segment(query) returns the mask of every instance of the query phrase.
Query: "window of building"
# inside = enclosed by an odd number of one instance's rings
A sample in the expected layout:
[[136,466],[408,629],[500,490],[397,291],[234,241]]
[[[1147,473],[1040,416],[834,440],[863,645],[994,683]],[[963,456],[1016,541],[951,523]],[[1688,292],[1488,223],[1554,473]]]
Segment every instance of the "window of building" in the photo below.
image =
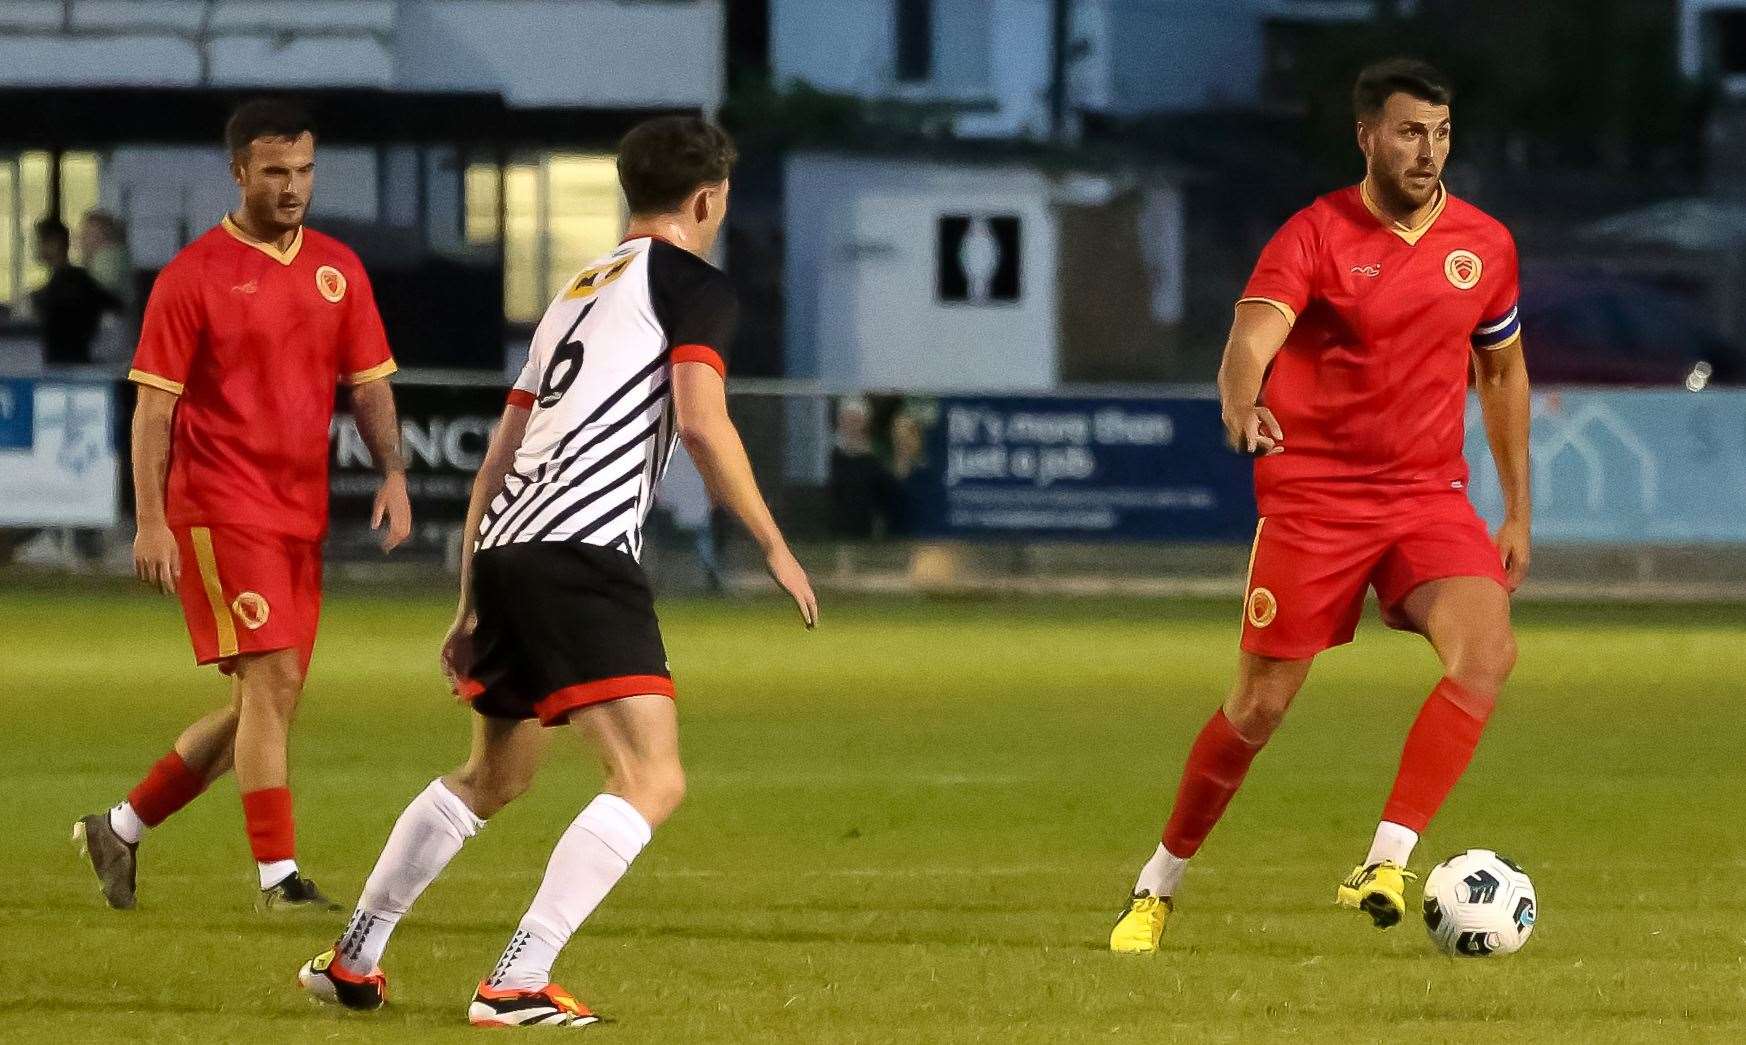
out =
[[101,171],[100,158],[94,153],[68,151],[57,155],[47,151],[35,150],[0,154],[0,305],[16,311],[27,294],[47,280],[48,272],[36,257],[35,224],[46,216],[58,216],[74,233],[83,217],[98,206]]
[[1717,9],[1707,12],[1706,19],[1712,73],[1724,76],[1738,76],[1746,73],[1746,9]]
[[896,0],[895,49],[895,73],[897,81],[909,83],[925,81],[931,79],[933,68],[933,37],[934,33],[933,0]]
[[553,295],[579,270],[614,247],[623,233],[625,215],[612,155],[550,153],[517,158],[500,172],[494,163],[469,164],[464,178],[465,204],[463,220],[468,242],[482,245],[496,241],[500,185],[503,217],[504,317],[512,323],[536,324]]

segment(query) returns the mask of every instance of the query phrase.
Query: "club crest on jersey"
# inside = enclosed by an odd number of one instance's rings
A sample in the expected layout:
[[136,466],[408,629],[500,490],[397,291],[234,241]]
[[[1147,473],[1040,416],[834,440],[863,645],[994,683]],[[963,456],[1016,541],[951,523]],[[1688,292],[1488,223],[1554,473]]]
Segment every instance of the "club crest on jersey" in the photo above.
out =
[[1264,587],[1258,587],[1252,591],[1247,602],[1247,619],[1252,626],[1258,629],[1264,629],[1274,621],[1278,611],[1278,603],[1272,592]]
[[1447,255],[1445,261],[1445,274],[1452,285],[1463,291],[1472,289],[1480,280],[1483,268],[1481,260],[1474,252],[1458,248]]
[[344,297],[347,287],[346,279],[338,269],[332,266],[324,265],[316,269],[315,278],[317,289],[324,298],[331,303],[339,303]]
[[245,591],[238,596],[231,605],[232,613],[250,630],[257,630],[267,622],[270,614],[270,607],[266,599],[255,591]]

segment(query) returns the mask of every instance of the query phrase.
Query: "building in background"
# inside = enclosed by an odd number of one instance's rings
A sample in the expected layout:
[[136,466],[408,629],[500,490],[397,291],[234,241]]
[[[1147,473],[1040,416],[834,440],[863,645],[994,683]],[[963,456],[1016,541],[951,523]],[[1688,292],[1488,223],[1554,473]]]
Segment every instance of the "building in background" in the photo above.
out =
[[[1249,106],[1259,99],[1263,17],[1270,8],[1290,5],[1253,0],[867,0],[771,0],[771,72],[778,83],[801,81],[823,91],[929,107],[956,137],[1045,139],[1055,132],[1052,107],[1060,103],[1069,135],[1083,114],[1124,118],[1151,112]],[[1057,69],[1053,41],[1064,36],[1062,97],[1055,99]]]
[[502,327],[534,323],[555,289],[573,270],[617,241],[623,218],[610,154],[617,136],[638,117],[665,111],[714,112],[721,102],[724,79],[723,18],[720,0],[310,0],[294,5],[245,0],[154,0],[149,4],[64,0],[0,5],[0,100],[11,115],[0,131],[0,305],[11,305],[42,278],[25,242],[35,218],[57,212],[70,226],[95,207],[112,211],[127,225],[133,257],[146,278],[235,203],[219,138],[225,109],[237,99],[258,91],[291,90],[311,97],[324,137],[311,225],[335,231],[357,247],[378,280],[386,319],[401,357],[412,363],[498,366]]

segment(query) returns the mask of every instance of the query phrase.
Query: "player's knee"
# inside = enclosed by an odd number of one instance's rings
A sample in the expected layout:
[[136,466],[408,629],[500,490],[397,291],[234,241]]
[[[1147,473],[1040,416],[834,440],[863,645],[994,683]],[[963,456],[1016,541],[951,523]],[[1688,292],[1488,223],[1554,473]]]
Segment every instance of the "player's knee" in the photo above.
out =
[[240,695],[243,703],[289,715],[296,705],[303,685],[303,673],[295,656],[276,653],[251,657],[239,673],[241,677]]
[[1447,674],[1468,689],[1494,698],[1503,687],[1517,663],[1518,649],[1513,634],[1506,629],[1501,634],[1489,637],[1485,640],[1466,644],[1450,666]]
[[672,815],[683,801],[686,790],[686,778],[682,767],[677,760],[663,761],[617,766],[608,781],[608,790],[626,799],[655,827]]
[[489,819],[527,792],[533,780],[533,771],[508,770],[495,766],[476,766],[469,764],[445,778],[445,784],[481,819]]
[[1290,698],[1264,689],[1239,689],[1228,699],[1224,707],[1226,716],[1237,733],[1252,743],[1264,743],[1279,726],[1289,706]]

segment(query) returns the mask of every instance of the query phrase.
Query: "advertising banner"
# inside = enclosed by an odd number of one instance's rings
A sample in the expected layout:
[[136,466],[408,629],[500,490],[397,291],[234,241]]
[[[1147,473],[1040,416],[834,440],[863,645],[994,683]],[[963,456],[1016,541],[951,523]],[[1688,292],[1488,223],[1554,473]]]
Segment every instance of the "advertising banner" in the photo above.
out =
[[108,528],[117,522],[119,465],[114,428],[115,389],[107,383],[27,379],[0,379],[0,526],[16,528],[44,527]]
[[[1746,542],[1746,391],[1715,389],[1699,391],[1627,390],[1551,390],[1534,396],[1532,441],[1535,538],[1540,541],[1662,545],[1687,543]],[[1481,512],[1494,522],[1502,518],[1502,499],[1477,402],[1469,403],[1466,453],[1472,473],[1471,496]]]
[[1149,399],[1018,397],[940,398],[927,439],[926,468],[911,486],[916,501],[914,531],[921,536],[1144,540],[1246,540],[1254,533],[1255,511],[1249,460],[1224,448],[1218,402],[1208,399]]

